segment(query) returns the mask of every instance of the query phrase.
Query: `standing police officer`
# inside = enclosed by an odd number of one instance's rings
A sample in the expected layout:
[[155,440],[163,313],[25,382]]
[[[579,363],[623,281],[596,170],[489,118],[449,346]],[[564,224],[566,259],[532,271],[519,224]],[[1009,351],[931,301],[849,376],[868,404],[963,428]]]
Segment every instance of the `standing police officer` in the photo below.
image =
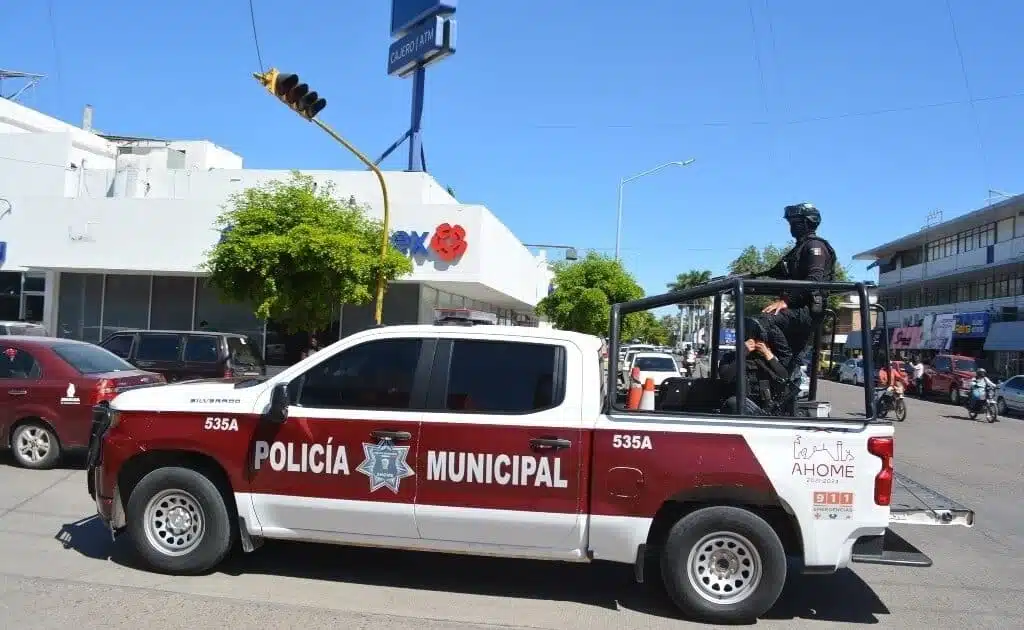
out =
[[[822,282],[834,282],[836,255],[830,244],[815,233],[821,222],[820,211],[811,203],[802,203],[784,207],[784,218],[789,224],[791,234],[796,241],[795,246],[771,269],[760,275],[777,279]],[[785,292],[763,310],[768,328],[776,328],[781,334],[767,335],[775,353],[786,369],[793,370],[797,365],[792,359],[804,351],[815,328],[820,325],[827,305],[827,292],[822,290],[794,289]]]

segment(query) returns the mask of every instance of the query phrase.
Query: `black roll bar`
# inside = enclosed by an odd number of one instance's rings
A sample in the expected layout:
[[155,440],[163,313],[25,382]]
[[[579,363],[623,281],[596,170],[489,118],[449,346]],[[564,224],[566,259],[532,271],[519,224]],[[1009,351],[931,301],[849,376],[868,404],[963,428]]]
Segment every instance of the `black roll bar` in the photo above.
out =
[[[834,346],[835,334],[835,329],[838,322],[838,313],[833,309],[825,309],[823,318],[814,331],[813,339],[811,364],[808,368],[809,378],[809,388],[808,399],[812,401],[816,400],[817,396],[817,388],[819,373],[818,367],[821,348],[821,340],[824,328],[827,322],[831,320],[831,334],[830,349]],[[829,373],[832,367],[831,363],[832,359],[830,350],[829,369]]]
[[[822,282],[787,280],[735,276],[712,281],[699,286],[612,305],[609,327],[609,356],[606,395],[606,407],[610,410],[615,407],[617,392],[618,352],[622,318],[631,313],[691,302],[696,299],[714,296],[714,306],[712,339],[711,374],[713,378],[717,376],[722,293],[732,292],[736,316],[736,359],[741,366],[746,358],[743,306],[746,289],[801,290],[826,290],[830,293],[845,293],[854,292],[858,295],[861,321],[870,323],[870,309],[877,306],[885,321],[884,309],[879,305],[869,305],[867,282]],[[742,408],[746,390],[746,370],[737,370],[736,387],[737,404]],[[868,419],[873,418],[874,401],[873,388],[865,386],[865,412]],[[862,348],[871,347],[871,333],[869,327],[862,325]],[[870,353],[866,353],[864,365],[866,374],[873,373]],[[884,349],[888,353],[888,339]]]

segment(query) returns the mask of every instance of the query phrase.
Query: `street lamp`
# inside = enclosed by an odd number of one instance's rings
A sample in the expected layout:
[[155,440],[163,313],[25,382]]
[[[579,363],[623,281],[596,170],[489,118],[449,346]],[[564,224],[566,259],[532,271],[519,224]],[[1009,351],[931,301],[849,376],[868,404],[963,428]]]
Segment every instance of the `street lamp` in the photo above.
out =
[[672,161],[653,168],[630,177],[620,179],[618,191],[617,226],[616,231],[615,254],[615,260],[620,260],[620,249],[622,220],[623,198],[623,187],[627,183],[646,176],[651,175],[666,168],[673,166],[684,167],[693,164],[696,159],[692,158],[684,161]]
[[543,249],[560,249],[565,251],[565,260],[570,261],[576,261],[578,258],[578,254],[576,248],[570,246],[562,245],[536,244],[523,244],[525,247]]

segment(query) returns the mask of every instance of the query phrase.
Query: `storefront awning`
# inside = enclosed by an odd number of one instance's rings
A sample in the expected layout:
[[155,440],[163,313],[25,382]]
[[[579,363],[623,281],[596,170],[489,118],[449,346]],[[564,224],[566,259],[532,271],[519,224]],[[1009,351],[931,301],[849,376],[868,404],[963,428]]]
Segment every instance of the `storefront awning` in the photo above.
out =
[[1017,322],[999,322],[991,324],[983,349],[986,351],[1024,351],[1024,322],[1019,321]]

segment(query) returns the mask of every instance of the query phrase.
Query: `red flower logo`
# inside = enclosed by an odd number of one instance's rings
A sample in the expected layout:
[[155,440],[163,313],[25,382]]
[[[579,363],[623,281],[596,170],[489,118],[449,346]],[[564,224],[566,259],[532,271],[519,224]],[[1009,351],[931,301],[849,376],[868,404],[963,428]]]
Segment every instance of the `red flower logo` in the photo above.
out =
[[453,263],[465,253],[468,247],[468,243],[465,238],[467,233],[462,226],[443,223],[436,228],[430,242],[431,247],[441,261],[448,263]]

